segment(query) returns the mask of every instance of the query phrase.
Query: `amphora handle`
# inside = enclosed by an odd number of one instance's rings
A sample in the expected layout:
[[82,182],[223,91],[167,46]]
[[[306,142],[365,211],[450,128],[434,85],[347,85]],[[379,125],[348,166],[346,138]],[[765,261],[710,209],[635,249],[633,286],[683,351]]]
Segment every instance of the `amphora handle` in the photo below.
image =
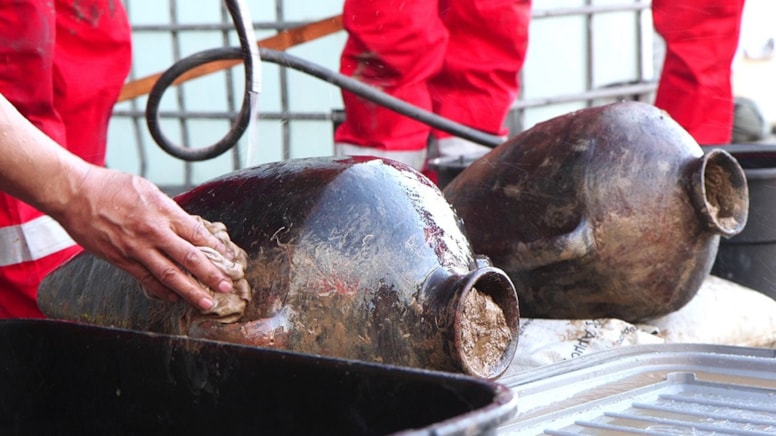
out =
[[592,227],[588,219],[583,216],[574,230],[568,233],[546,240],[538,240],[525,243],[521,242],[517,245],[515,253],[520,266],[527,270],[533,269],[564,261],[576,259],[583,257],[594,251],[595,243]]

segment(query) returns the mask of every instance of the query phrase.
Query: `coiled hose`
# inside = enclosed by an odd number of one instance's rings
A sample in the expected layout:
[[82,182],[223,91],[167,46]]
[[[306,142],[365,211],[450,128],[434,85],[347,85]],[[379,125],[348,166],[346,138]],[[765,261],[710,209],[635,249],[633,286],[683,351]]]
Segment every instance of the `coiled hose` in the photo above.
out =
[[[149,93],[146,108],[146,122],[153,140],[168,154],[186,161],[202,161],[219,156],[234,146],[238,141],[250,124],[254,105],[260,89],[260,67],[261,59],[259,50],[255,42],[256,38],[253,31],[253,24],[244,0],[225,0],[228,11],[235,25],[240,43],[240,48],[213,49],[200,52],[180,60],[163,73]],[[223,138],[213,145],[196,149],[179,146],[168,139],[161,130],[159,114],[159,106],[164,93],[180,75],[197,66],[219,59],[243,59],[245,78],[245,90],[240,111],[231,128]]]
[[[196,53],[177,62],[162,74],[149,93],[146,110],[146,119],[150,133],[159,146],[169,154],[186,161],[201,161],[219,156],[234,146],[250,124],[253,105],[258,87],[258,64],[263,61],[279,64],[316,77],[366,99],[440,130],[488,147],[495,147],[504,142],[502,138],[461,124],[442,117],[384,93],[370,86],[349,77],[284,52],[257,47],[252,36],[252,24],[244,12],[245,7],[232,0],[227,0],[227,5],[237,28],[240,41],[240,47],[217,48]],[[241,109],[229,132],[219,141],[211,146],[194,149],[178,146],[167,139],[160,129],[159,116],[159,104],[164,92],[180,76],[189,70],[212,61],[243,59],[246,79],[246,87]]]

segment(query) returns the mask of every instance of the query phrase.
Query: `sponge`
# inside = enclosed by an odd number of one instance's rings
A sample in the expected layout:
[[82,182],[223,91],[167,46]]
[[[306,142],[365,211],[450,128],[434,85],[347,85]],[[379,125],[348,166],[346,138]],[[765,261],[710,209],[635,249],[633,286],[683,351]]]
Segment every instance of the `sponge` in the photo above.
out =
[[247,267],[247,253],[230,240],[225,224],[218,222],[209,222],[200,217],[196,216],[210,232],[226,246],[227,252],[231,256],[231,260],[210,247],[198,247],[214,265],[232,280],[234,285],[232,293],[223,293],[214,291],[197,280],[199,284],[211,294],[215,303],[209,310],[199,310],[201,314],[214,321],[222,323],[233,323],[240,319],[252,297],[252,293],[245,276],[245,271]]

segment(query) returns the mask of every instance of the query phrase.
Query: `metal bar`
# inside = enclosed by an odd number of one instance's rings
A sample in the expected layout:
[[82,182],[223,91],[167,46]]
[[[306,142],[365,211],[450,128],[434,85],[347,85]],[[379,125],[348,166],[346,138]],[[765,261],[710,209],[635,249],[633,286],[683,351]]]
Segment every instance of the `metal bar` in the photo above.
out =
[[[287,68],[283,66],[279,66],[280,105],[282,112],[289,112],[288,83],[288,73]],[[284,160],[289,159],[291,155],[290,144],[290,126],[288,122],[281,123],[282,141],[282,156]],[[276,0],[276,19],[281,22],[284,18],[283,0]]]
[[[540,106],[557,104],[603,98],[629,97],[647,94],[655,91],[657,84],[651,83],[639,83],[630,85],[614,86],[596,89],[586,92],[541,98],[517,100],[511,107],[517,110]],[[330,121],[334,119],[331,114],[326,112],[261,112],[258,119],[273,120],[291,119],[296,120]],[[173,111],[172,111],[159,111],[160,118],[174,118],[187,117],[193,119],[222,119],[231,120],[238,116],[236,112]],[[132,110],[118,109],[114,111],[114,116],[125,117],[144,117],[144,110]]]
[[[133,135],[135,139],[135,149],[138,153],[139,161],[138,175],[142,177],[147,177],[148,169],[148,158],[144,138],[145,124],[140,121],[144,119],[144,109],[140,109],[138,99],[132,99],[130,105],[132,112],[137,112],[141,115],[132,115],[131,120]],[[130,67],[129,79],[132,79],[136,77],[134,62]],[[129,16],[130,13],[130,4],[131,0],[125,0],[125,8]]]
[[640,40],[642,47],[646,47],[646,43],[648,40],[651,44],[648,57],[642,50],[640,58],[642,69],[639,78],[643,81],[656,75],[659,74],[656,68],[655,45],[653,36],[655,32],[653,24],[651,19],[652,17],[651,9],[645,9],[638,14],[639,18],[640,32]]
[[[318,112],[261,112],[258,117],[260,120],[284,120],[317,121],[330,121],[334,120],[334,116],[330,113]],[[224,120],[232,121],[237,117],[238,113],[234,111],[226,112],[186,111],[159,111],[160,118],[177,118],[186,117],[191,119]],[[113,114],[118,117],[144,117],[145,112],[144,109],[134,109],[132,110],[115,110]]]
[[[650,2],[633,4],[627,3],[612,5],[595,5],[589,4],[582,7],[568,8],[532,9],[532,19],[539,19],[566,16],[633,11],[648,9],[652,6]],[[142,24],[133,26],[133,31],[144,32],[173,31],[219,31],[231,29],[233,25],[229,22],[221,23],[189,24]],[[257,21],[253,23],[254,29],[265,30],[284,30],[312,23],[312,20],[292,21]]]
[[532,19],[538,19],[567,16],[608,13],[633,11],[637,11],[651,8],[651,2],[643,3],[627,3],[615,5],[587,5],[583,7],[569,8],[537,9],[532,10]]
[[[594,39],[593,30],[593,12],[585,12],[585,47],[587,54],[585,61],[585,69],[586,79],[585,89],[590,92],[593,88],[594,80],[594,69],[595,57],[593,39]],[[592,0],[586,0],[586,9],[589,9],[592,5]],[[592,99],[586,101],[586,106],[590,108],[593,104]]]
[[[238,110],[234,93],[234,76],[233,69],[228,69],[225,71],[225,82],[227,105],[228,112],[233,115],[231,119],[235,119]],[[233,168],[235,170],[241,168],[241,162],[239,150],[238,146],[232,148],[231,152]],[[230,34],[234,27],[229,28],[225,27],[221,32],[222,36],[222,42],[224,46],[230,46]],[[220,13],[222,22],[231,21],[231,17],[228,12],[225,3],[221,1]]]
[[[180,32],[197,31],[214,31],[219,32],[233,30],[234,27],[230,20],[225,20],[220,23],[186,24],[141,24],[132,26],[133,31],[140,32],[145,32],[176,31]],[[277,30],[281,31],[303,26],[315,22],[313,21],[276,21],[274,22],[253,22],[254,29],[263,30]]]
[[[173,44],[173,61],[176,62],[181,59],[181,47],[180,36],[178,31],[173,30],[170,32]],[[180,118],[179,123],[181,131],[181,144],[185,147],[190,147],[190,141],[187,118]],[[182,111],[186,112],[185,96],[184,87],[176,87],[175,91],[178,108]],[[184,165],[184,186],[192,186],[192,178],[191,163],[185,160]],[[177,25],[177,20],[178,0],[172,0],[170,4],[170,22]]]
[[654,82],[639,84],[606,88],[601,88],[578,94],[572,94],[541,98],[529,99],[516,101],[513,105],[513,108],[521,109],[542,106],[581,101],[599,98],[609,98],[625,96],[630,96],[646,94],[653,92],[657,86]]
[[[636,61],[637,65],[637,78],[640,82],[644,80],[646,75],[644,69],[645,69],[644,54],[644,37],[643,20],[644,10],[640,10],[635,13],[636,37],[637,57]],[[637,4],[641,0],[636,0]]]
[[138,108],[138,103],[134,98],[131,103],[133,110],[143,113],[143,115],[139,116],[133,116],[131,119],[133,127],[133,133],[135,138],[136,150],[137,150],[140,162],[139,167],[139,175],[143,177],[147,177],[148,169],[148,157],[146,150],[145,142],[143,133],[146,129],[146,125],[144,122],[144,110]]

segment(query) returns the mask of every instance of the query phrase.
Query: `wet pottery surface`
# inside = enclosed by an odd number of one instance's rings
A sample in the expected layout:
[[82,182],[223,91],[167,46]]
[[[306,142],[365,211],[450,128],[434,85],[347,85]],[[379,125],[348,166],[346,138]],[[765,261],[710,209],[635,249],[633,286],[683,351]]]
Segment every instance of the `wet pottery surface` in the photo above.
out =
[[[519,313],[514,287],[504,272],[491,266],[486,258],[475,256],[457,216],[435,185],[409,167],[389,160],[363,157],[298,159],[262,165],[226,175],[175,197],[184,209],[211,222],[225,223],[232,241],[246,251],[248,258],[246,276],[254,295],[240,320],[229,325],[209,320],[182,303],[172,304],[145,299],[131,276],[88,254],[80,255],[47,277],[40,291],[41,307],[49,316],[133,329],[161,332],[377,362],[462,372],[493,378],[505,370],[516,348]],[[464,303],[475,293],[489,298],[502,313],[509,337],[489,357],[465,351],[472,332],[462,331]],[[475,340],[490,342],[488,335],[475,335]]]

